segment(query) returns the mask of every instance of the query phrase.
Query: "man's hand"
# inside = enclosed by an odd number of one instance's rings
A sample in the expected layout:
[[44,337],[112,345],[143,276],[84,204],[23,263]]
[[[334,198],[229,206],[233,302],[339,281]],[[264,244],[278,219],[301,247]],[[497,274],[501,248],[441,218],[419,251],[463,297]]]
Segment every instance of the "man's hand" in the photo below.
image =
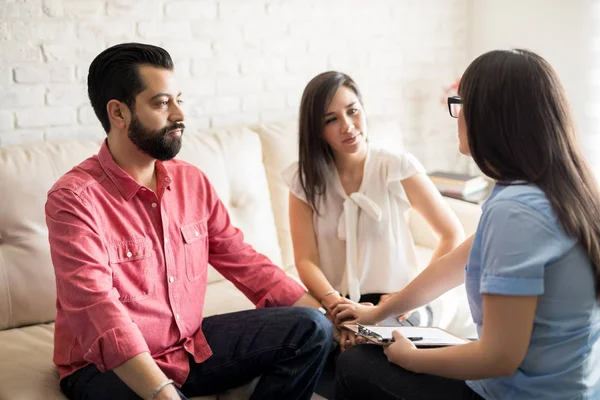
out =
[[353,332],[347,329],[340,328],[341,334],[339,345],[340,345],[340,352],[343,352],[349,348],[357,344],[365,343],[367,341],[362,337],[357,335]]
[[373,325],[384,319],[379,316],[379,308],[370,304],[359,304],[351,302],[349,303],[345,301],[341,301],[335,304],[332,314],[336,324],[340,324],[344,322],[354,322],[366,325]]
[[333,332],[333,338],[336,343],[340,344],[340,343],[342,340],[342,329],[332,322]]
[[417,349],[413,342],[408,339],[398,331],[393,331],[392,335],[395,341],[391,345],[384,347],[384,352],[389,362],[393,363],[402,367],[408,370],[407,365],[409,364],[408,360],[414,355]]

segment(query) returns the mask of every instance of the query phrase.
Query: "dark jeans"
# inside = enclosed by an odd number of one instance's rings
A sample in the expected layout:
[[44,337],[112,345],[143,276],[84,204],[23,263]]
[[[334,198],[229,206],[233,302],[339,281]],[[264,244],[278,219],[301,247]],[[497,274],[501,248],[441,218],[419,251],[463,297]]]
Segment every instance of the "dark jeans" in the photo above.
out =
[[335,400],[361,399],[396,400],[473,400],[482,398],[468,387],[464,381],[425,374],[412,373],[388,361],[381,346],[371,344],[361,344],[350,348],[339,356],[336,369]]
[[[334,351],[329,355],[320,379],[315,390],[316,393],[327,399],[334,399],[334,394],[335,378],[337,359],[339,355],[338,347],[335,347]],[[421,326],[421,319],[419,313],[413,313],[409,318],[401,322],[397,321],[397,317],[390,317],[380,323],[381,326]],[[379,303],[381,294],[363,294],[358,302],[362,303],[369,302],[375,305]],[[427,314],[427,319],[430,325],[433,318],[431,309],[428,305],[426,308]]]
[[[181,398],[214,394],[249,382],[256,377],[261,377],[250,399],[310,399],[331,348],[333,338],[331,324],[319,311],[304,307],[279,307],[244,311],[208,317],[204,319],[202,327],[205,336],[213,352],[213,356],[198,365],[190,356],[190,373],[184,385],[179,389]],[[61,380],[61,388],[69,399],[102,400],[116,399],[131,400],[140,398],[111,371],[102,373],[92,364]]]

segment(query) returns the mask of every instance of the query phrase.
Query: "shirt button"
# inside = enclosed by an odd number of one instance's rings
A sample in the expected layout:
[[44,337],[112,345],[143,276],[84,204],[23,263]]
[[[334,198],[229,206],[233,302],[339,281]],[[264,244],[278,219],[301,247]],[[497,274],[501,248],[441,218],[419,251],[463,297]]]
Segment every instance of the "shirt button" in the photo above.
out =
[[174,282],[175,278],[172,276],[169,277],[169,282],[172,283]]
[[151,204],[152,208],[156,208],[157,207],[157,203],[153,203]]
[[175,317],[176,320],[179,320],[180,318],[179,314],[176,314]]
[[199,236],[199,232],[197,231],[195,231],[195,236]]
[[168,237],[167,239],[166,237],[164,240],[165,243],[168,243],[169,241]]
[[130,258],[132,257],[132,254],[129,250],[126,254],[127,257]]
[[146,191],[146,188],[142,187],[141,189],[142,191]]

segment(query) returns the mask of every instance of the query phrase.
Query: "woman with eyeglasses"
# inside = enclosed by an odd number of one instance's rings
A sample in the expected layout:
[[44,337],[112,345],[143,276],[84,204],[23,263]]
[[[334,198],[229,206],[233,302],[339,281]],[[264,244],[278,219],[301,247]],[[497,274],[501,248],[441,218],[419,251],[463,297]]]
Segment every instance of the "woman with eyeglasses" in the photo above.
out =
[[394,335],[395,343],[383,349],[370,345],[358,345],[345,352],[338,361],[336,377],[336,399],[600,399],[600,195],[598,186],[578,147],[570,111],[559,78],[546,60],[528,50],[491,51],[475,59],[463,74],[458,90],[459,96],[447,99],[451,115],[458,118],[459,150],[472,157],[482,172],[497,182],[484,206],[477,232],[455,250],[435,261],[407,286],[383,305],[374,307],[340,304],[333,311],[337,321],[350,320],[371,324],[426,303],[465,281],[472,315],[478,329],[479,340],[464,345],[426,350],[418,349],[397,331]]

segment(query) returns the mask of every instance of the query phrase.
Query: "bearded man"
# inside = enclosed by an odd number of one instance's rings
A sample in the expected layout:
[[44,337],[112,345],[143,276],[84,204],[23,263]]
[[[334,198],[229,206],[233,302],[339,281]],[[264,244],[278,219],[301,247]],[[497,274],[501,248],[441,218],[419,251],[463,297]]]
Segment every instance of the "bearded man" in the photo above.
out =
[[[198,168],[174,158],[180,150],[185,129],[181,95],[170,54],[160,47],[129,42],[106,49],[89,65],[88,92],[92,106],[108,136],[97,153],[60,178],[47,195],[46,218],[57,287],[54,360],[61,378],[61,389],[69,399],[176,399],[217,393],[260,377],[252,399],[309,399],[331,348],[332,326],[318,309],[321,305],[283,271],[243,241],[242,233],[231,225],[228,213],[205,175]],[[257,309],[202,318],[207,282],[207,267],[209,263],[237,286],[256,305]]]

